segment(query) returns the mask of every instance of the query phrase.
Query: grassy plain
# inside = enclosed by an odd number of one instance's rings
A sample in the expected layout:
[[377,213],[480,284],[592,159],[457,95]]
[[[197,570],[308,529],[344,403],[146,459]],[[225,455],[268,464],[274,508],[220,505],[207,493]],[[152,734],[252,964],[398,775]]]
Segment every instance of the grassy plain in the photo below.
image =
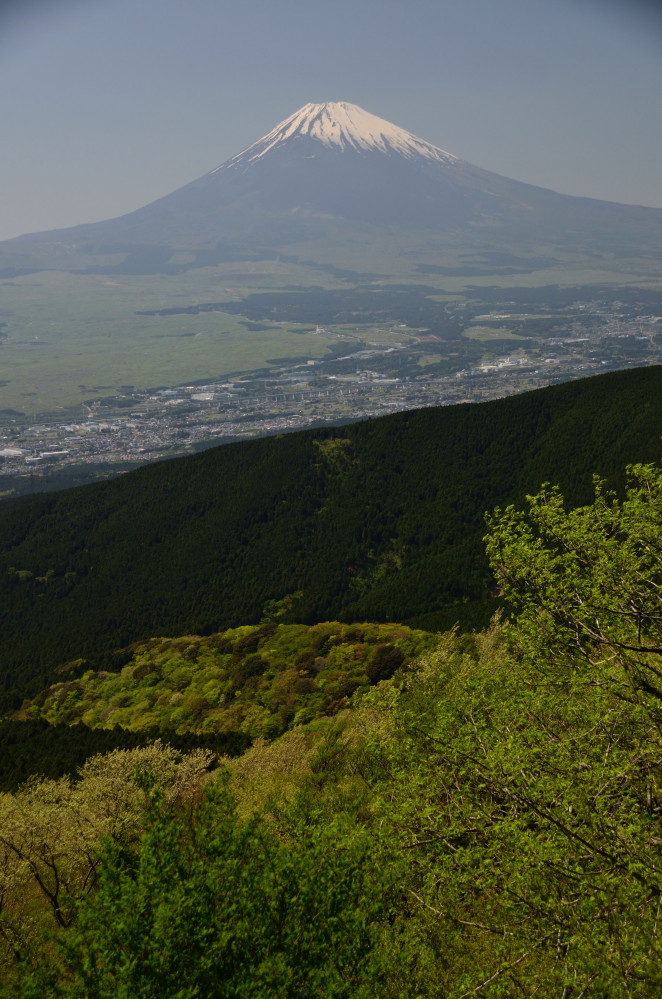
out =
[[[311,332],[311,324],[259,322],[263,329],[247,326],[243,316],[219,312],[157,316],[138,313],[226,301],[238,302],[255,292],[370,289],[419,286],[438,300],[461,300],[465,295],[495,288],[624,284],[659,289],[662,276],[659,263],[642,250],[641,256],[615,259],[610,253],[585,255],[555,246],[491,244],[485,234],[457,234],[452,247],[435,233],[424,246],[419,236],[391,238],[387,230],[376,244],[373,229],[340,244],[332,239],[290,246],[282,259],[240,260],[168,274],[77,273],[49,270],[0,281],[0,403],[0,411],[13,410],[31,417],[78,411],[83,401],[113,394],[126,385],[144,389],[223,378],[228,375],[268,367],[272,358],[320,358],[336,340]],[[474,329],[466,333],[470,339],[494,339],[498,332]],[[186,253],[172,256],[172,264],[187,265]],[[118,265],[119,259],[95,263]]]
[[1,374],[0,409],[12,409],[32,415],[69,409],[94,396],[114,394],[122,385],[142,389],[222,377],[231,373],[267,367],[272,357],[322,357],[332,340],[293,324],[264,323],[265,330],[250,329],[240,317],[220,312],[166,316],[137,315],[139,311],[185,306],[203,301],[240,299],[241,295],[234,285],[219,286],[211,275],[192,270],[174,282],[161,276],[134,276],[74,275],[61,272],[47,272],[2,283],[2,292],[6,339],[0,342]]

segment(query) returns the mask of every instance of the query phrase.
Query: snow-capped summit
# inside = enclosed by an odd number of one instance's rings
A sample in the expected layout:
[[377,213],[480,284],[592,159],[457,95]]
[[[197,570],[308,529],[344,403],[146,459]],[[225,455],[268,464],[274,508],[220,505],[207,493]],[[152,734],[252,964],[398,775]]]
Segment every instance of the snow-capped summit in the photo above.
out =
[[[174,273],[180,268],[215,266],[231,260],[301,260],[301,266],[332,267],[343,273],[357,260],[362,274],[382,273],[384,259],[393,260],[393,274],[413,271],[419,281],[424,274],[481,275],[492,259],[504,261],[502,273],[518,273],[530,256],[539,259],[541,244],[551,248],[548,258],[553,260],[556,247],[579,246],[579,253],[614,251],[619,245],[636,257],[644,244],[657,256],[662,240],[662,211],[568,197],[485,171],[346,101],[305,105],[243,151],[185,186],[118,219],[20,238],[0,249],[0,268],[7,276],[62,264],[66,246],[66,266],[78,271],[108,266],[110,273]],[[124,253],[121,263],[99,264],[100,257],[113,258]],[[466,253],[478,255],[478,263],[467,264]],[[179,263],[182,250],[189,262]],[[456,255],[457,266],[446,263]]]
[[394,153],[409,159],[422,157],[439,162],[452,163],[457,162],[457,157],[419,138],[413,134],[353,104],[345,102],[308,103],[280,123],[266,135],[238,154],[211,172],[247,166],[257,161],[290,140],[304,137],[318,141],[328,148],[343,151]]

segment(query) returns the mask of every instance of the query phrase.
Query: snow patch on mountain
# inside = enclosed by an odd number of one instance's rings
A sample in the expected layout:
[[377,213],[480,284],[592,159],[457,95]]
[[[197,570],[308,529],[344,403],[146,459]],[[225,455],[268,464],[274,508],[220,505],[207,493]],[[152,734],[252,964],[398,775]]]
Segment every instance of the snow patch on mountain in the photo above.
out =
[[309,103],[279,124],[270,132],[243,151],[213,170],[212,174],[225,169],[247,166],[259,160],[284,143],[299,136],[305,136],[315,139],[327,147],[364,152],[378,151],[387,154],[397,154],[410,159],[422,157],[445,163],[458,162],[458,158],[385,120],[374,115],[355,105],[344,102],[331,102],[319,104]]

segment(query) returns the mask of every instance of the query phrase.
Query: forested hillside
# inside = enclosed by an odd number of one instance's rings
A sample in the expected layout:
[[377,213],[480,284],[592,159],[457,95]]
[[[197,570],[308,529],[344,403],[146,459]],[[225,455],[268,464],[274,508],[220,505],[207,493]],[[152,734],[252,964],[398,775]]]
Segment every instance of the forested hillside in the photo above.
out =
[[498,504],[520,500],[545,479],[560,483],[573,503],[588,501],[593,471],[620,486],[625,462],[659,458],[662,421],[662,368],[649,368],[605,375],[488,403],[406,412],[341,428],[317,430],[230,445],[185,458],[145,467],[113,481],[8,503],[0,508],[0,620],[3,706],[17,708],[26,694],[44,687],[64,663],[79,659],[79,670],[111,667],[115,650],[156,635],[205,634],[255,622],[398,621],[429,630],[485,623],[493,609],[496,590],[483,551],[484,511]]
[[321,716],[330,716],[347,707],[352,694],[388,678],[436,643],[435,636],[403,626],[367,623],[345,626],[335,621],[317,625],[279,625],[273,621],[260,627],[245,626],[207,637],[187,636],[176,639],[152,639],[120,653],[128,662],[118,671],[85,672],[81,678],[56,683],[23,705],[16,718],[111,729],[117,726],[134,731],[213,733],[244,737],[246,742],[259,737],[273,739],[289,728]]
[[440,635],[435,648],[370,689],[357,690],[349,709],[291,730],[270,744],[261,739],[240,758],[219,760],[200,750],[183,754],[160,744],[89,759],[75,780],[32,780],[13,794],[0,795],[0,981],[4,995],[25,999],[129,999],[466,999],[475,995],[493,999],[658,999],[662,985],[659,925],[662,828],[662,671],[662,470],[656,465],[631,467],[624,501],[619,501],[598,480],[591,504],[572,510],[559,488],[546,486],[529,499],[525,513],[512,506],[489,515],[487,550],[492,570],[514,616],[506,627],[497,619],[482,633]]
[[93,755],[117,749],[133,749],[158,739],[178,750],[205,749],[230,757],[244,752],[256,739],[273,739],[292,728],[317,719],[331,717],[348,706],[353,695],[408,667],[417,656],[436,645],[436,636],[397,625],[363,623],[347,626],[334,621],[312,626],[269,623],[259,626],[245,626],[207,637],[185,636],[174,639],[151,639],[117,652],[113,671],[88,672],[56,683],[26,702],[14,716],[0,720],[0,790],[12,790],[33,774],[54,778],[71,775]]

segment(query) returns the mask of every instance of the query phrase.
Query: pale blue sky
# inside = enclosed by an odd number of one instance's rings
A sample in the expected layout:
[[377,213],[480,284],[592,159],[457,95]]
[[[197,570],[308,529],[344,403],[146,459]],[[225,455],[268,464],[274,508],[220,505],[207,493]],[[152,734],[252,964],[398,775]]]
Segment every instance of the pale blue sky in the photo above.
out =
[[662,14],[657,4],[636,0],[297,0],[6,0],[0,8],[0,238],[114,216],[132,210],[195,179],[252,142],[305,103],[339,99],[355,103],[484,168],[562,192],[662,207]]

